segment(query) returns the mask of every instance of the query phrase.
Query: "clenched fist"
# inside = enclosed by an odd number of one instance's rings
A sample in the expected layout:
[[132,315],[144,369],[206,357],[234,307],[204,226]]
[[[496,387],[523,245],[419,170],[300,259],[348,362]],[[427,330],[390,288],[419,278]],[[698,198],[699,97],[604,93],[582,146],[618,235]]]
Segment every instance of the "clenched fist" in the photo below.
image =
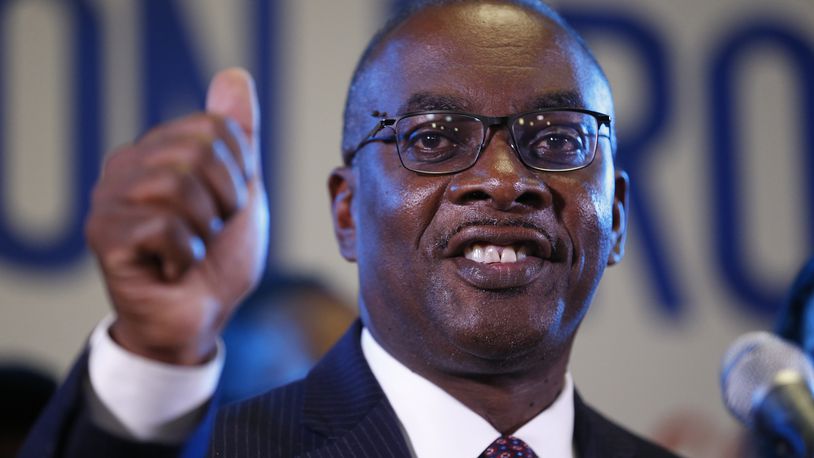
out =
[[238,303],[256,284],[264,266],[268,239],[268,209],[258,151],[259,115],[253,79],[245,70],[227,69],[214,76],[208,91],[205,113],[195,114],[155,127],[136,142],[118,148],[109,155],[93,194],[92,208],[86,226],[87,240],[98,259],[117,318],[111,329],[112,337],[126,349],[146,357],[168,363],[190,365],[201,363],[211,355],[218,335]]

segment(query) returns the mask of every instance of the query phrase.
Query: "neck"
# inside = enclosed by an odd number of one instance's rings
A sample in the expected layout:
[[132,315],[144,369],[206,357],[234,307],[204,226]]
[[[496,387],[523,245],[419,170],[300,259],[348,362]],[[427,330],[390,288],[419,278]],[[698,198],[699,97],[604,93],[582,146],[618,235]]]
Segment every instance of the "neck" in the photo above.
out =
[[[484,360],[460,354],[449,358],[457,363],[454,369],[434,364],[428,356],[388,345],[388,340],[380,338],[372,328],[373,338],[392,356],[412,371],[420,375],[445,391],[487,421],[497,430],[506,435],[511,434],[553,404],[563,389],[571,345],[567,343],[563,351],[533,351],[524,357],[509,361]],[[461,365],[460,361],[470,360],[471,364]]]
[[542,370],[491,375],[452,375],[427,371],[417,371],[423,376],[447,392],[483,418],[504,435],[511,434],[553,404],[564,388],[567,356],[562,362]]

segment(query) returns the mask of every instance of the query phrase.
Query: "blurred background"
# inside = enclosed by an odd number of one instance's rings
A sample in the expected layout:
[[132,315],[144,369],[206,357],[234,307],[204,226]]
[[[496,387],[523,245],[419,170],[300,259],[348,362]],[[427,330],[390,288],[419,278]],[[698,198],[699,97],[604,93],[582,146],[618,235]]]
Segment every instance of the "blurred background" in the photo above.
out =
[[[55,380],[63,376],[94,324],[108,312],[105,291],[83,241],[82,223],[104,151],[134,138],[153,124],[201,107],[208,79],[219,68],[238,64],[249,68],[257,79],[263,113],[263,153],[273,215],[269,278],[255,300],[262,304],[247,323],[268,321],[274,340],[244,339],[250,355],[264,355],[262,364],[274,361],[266,376],[270,385],[300,374],[355,314],[356,270],[339,257],[331,229],[325,178],[338,163],[342,107],[351,72],[364,45],[398,1],[377,0],[0,0],[0,366],[40,373]],[[722,407],[718,388],[719,360],[731,340],[749,330],[770,328],[793,277],[814,251],[814,0],[747,1],[563,0],[554,3],[590,41],[615,90],[621,162],[633,179],[631,223],[625,262],[608,270],[592,310],[581,329],[571,368],[580,391],[595,406],[631,428],[692,457],[735,457],[739,429]],[[241,329],[231,335],[254,335]]]

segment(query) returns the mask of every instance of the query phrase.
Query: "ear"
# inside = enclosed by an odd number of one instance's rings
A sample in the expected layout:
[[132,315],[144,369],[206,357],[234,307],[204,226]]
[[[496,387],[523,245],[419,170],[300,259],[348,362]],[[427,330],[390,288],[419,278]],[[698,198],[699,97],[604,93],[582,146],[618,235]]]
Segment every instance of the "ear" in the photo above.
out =
[[348,262],[355,262],[357,258],[356,251],[356,224],[352,205],[356,183],[355,175],[350,167],[338,167],[333,170],[328,181],[328,186],[332,202],[331,209],[335,236],[338,242],[341,254]]
[[629,205],[628,197],[629,195],[629,178],[626,172],[622,170],[617,170],[615,176],[614,199],[612,213],[612,232],[614,240],[614,244],[607,263],[609,266],[616,264],[621,261],[624,255],[624,248],[627,226],[627,216]]

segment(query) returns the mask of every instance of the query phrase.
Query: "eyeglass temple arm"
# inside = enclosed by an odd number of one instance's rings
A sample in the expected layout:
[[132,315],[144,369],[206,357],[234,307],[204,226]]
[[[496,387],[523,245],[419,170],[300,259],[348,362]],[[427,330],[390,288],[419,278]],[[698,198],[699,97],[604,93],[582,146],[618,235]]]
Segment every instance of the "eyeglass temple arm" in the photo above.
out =
[[381,118],[368,133],[365,138],[365,141],[369,141],[373,139],[380,131],[386,127],[391,126],[395,123],[396,119]]
[[352,155],[355,155],[355,152],[359,150],[363,147],[372,142],[376,140],[375,137],[380,131],[386,127],[391,126],[397,121],[394,119],[381,118],[383,119],[378,120],[376,124],[366,135],[360,142],[359,144],[353,152]]

